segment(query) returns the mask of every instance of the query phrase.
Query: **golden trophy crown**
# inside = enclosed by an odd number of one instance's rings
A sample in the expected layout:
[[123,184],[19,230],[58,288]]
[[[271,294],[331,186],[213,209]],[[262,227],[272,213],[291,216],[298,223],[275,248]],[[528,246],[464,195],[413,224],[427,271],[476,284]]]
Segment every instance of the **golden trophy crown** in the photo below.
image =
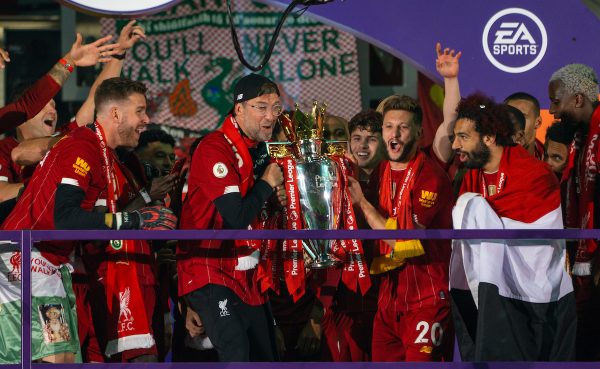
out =
[[298,104],[295,104],[295,110],[290,122],[289,117],[285,116],[280,120],[284,132],[291,143],[298,140],[323,139],[323,133],[325,118],[327,107],[326,103],[319,104],[319,101],[313,101],[312,108],[310,114],[302,112],[299,108]]
[[[312,108],[309,113],[305,113],[299,109],[299,104],[295,103],[295,109],[291,117],[285,113],[280,115],[279,122],[285,135],[289,142],[271,142],[267,144],[269,155],[274,158],[282,158],[288,156],[294,156],[295,151],[294,148],[300,143],[304,141],[324,141],[323,134],[327,108],[327,103],[320,103],[315,100],[312,104]],[[326,155],[343,155],[346,150],[346,141],[326,141],[325,149]]]

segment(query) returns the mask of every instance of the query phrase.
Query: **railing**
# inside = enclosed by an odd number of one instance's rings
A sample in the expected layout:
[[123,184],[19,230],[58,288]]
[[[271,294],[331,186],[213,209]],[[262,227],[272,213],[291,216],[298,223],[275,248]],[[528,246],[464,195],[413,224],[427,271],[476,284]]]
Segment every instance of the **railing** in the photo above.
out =
[[[31,261],[31,248],[35,242],[58,240],[103,240],[126,239],[167,240],[188,240],[211,239],[219,240],[238,239],[413,239],[496,239],[500,240],[515,239],[541,240],[546,239],[600,239],[600,229],[584,230],[453,230],[403,230],[399,231],[379,230],[336,230],[329,231],[307,230],[294,231],[288,230],[196,230],[156,231],[0,231],[0,240],[18,242],[22,250],[21,265],[22,280],[21,285],[22,333],[21,364],[3,366],[7,368],[37,368],[44,364],[31,364],[31,267],[23,267],[24,261]],[[284,368],[288,369],[343,368],[364,368],[368,369],[398,367],[424,369],[454,368],[497,369],[528,368],[527,369],[599,368],[599,363],[505,363],[499,362],[479,363],[332,363],[179,363],[83,364],[58,364],[62,367],[92,366],[97,369],[111,369],[124,365],[128,368],[200,368],[239,369],[262,368],[269,369]]]

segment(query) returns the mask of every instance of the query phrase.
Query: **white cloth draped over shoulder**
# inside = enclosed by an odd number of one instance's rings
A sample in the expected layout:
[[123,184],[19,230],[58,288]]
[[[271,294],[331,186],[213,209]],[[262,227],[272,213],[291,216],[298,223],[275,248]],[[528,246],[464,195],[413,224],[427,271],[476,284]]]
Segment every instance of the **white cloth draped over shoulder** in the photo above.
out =
[[[501,296],[533,303],[546,303],[556,301],[573,291],[571,279],[566,270],[566,249],[565,240],[454,240],[450,268],[450,287],[455,289],[470,290],[478,307],[478,285],[483,282],[497,286]],[[526,223],[497,215],[486,200],[480,194],[468,192],[460,196],[453,211],[454,229],[563,229],[562,215],[560,206],[531,223]]]

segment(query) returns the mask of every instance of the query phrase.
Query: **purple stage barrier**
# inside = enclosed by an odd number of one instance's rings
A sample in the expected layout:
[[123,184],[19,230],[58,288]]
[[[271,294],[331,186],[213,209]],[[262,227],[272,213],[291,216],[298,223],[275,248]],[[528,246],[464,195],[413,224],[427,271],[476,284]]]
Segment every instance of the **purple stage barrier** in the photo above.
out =
[[[35,242],[54,240],[101,240],[124,239],[173,240],[209,239],[348,239],[352,238],[363,239],[600,239],[600,229],[583,230],[441,230],[427,229],[429,230],[333,230],[329,231],[311,230],[292,231],[288,230],[187,230],[163,231],[0,231],[0,239],[20,242],[22,250],[22,260],[31,260],[31,248]],[[233,369],[270,368],[300,369],[329,368],[334,369],[351,368],[355,369],[398,368],[434,369],[445,368],[460,369],[464,368],[483,369],[526,369],[599,368],[599,363],[465,363],[459,362],[443,363],[333,363],[317,362],[319,363],[200,363],[88,364],[78,364],[60,365],[61,368],[93,367],[99,369],[113,369],[117,367],[138,368],[202,368]],[[22,357],[31,358],[31,268],[22,268]],[[8,368],[40,368],[48,364],[33,364],[28,360],[20,365],[1,366]]]

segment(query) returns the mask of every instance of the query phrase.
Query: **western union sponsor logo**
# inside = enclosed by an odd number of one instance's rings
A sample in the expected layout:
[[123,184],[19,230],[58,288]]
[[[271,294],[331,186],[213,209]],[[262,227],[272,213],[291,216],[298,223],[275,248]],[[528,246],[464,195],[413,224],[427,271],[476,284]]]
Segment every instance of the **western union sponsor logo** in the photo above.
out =
[[75,173],[83,177],[85,177],[89,171],[90,167],[88,163],[84,160],[79,157],[77,157],[76,161],[73,165],[74,170],[75,168]]
[[437,193],[429,191],[422,190],[421,193],[421,198],[425,200],[431,201],[435,201],[437,198]]

